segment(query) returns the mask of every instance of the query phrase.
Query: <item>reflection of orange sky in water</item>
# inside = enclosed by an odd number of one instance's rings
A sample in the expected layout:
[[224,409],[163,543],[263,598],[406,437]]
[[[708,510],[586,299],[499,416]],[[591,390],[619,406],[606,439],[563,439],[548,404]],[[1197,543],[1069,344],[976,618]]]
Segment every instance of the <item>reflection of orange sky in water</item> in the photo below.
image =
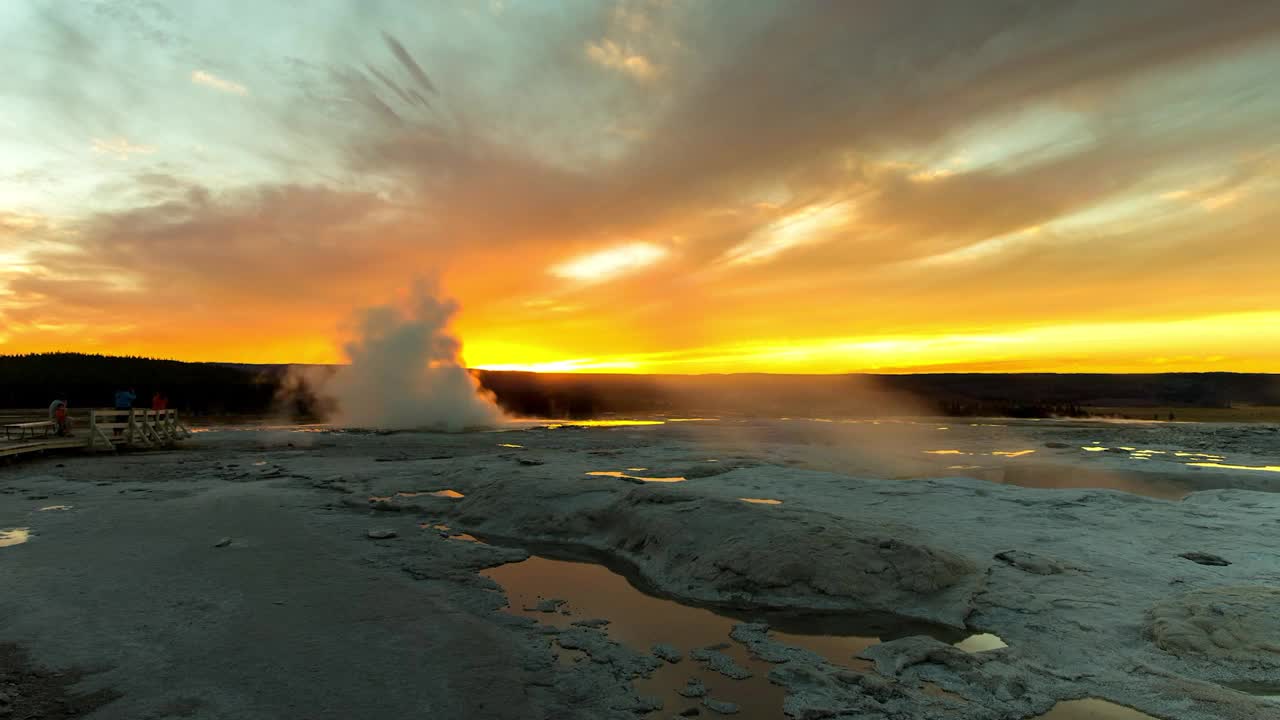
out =
[[1081,489],[1088,488],[1117,490],[1141,496],[1174,501],[1180,500],[1191,492],[1191,486],[1183,481],[1154,474],[1114,471],[1069,465],[1045,464],[1021,466],[1009,465],[998,468],[980,468],[968,471],[966,475],[979,479],[1031,488],[1050,489]]
[[681,476],[661,477],[649,477],[632,475],[619,471],[590,471],[584,474],[591,476],[608,477],[614,478],[647,482],[668,483],[682,482],[687,479]]
[[[675,692],[692,676],[704,681],[712,697],[737,703],[742,711],[736,716],[747,720],[780,718],[785,689],[766,680],[774,666],[750,656],[743,645],[728,637],[737,621],[702,608],[692,607],[644,594],[631,586],[625,578],[597,564],[554,560],[536,556],[522,562],[511,563],[480,571],[503,586],[510,603],[509,612],[566,629],[575,621],[600,618],[611,621],[602,629],[610,638],[643,653],[655,643],[670,644],[687,657],[677,664],[663,663],[650,677],[635,680],[637,693],[664,699],[663,716],[677,714],[682,708],[699,706],[699,700],[682,698]],[[874,672],[871,662],[854,657],[880,641],[874,637],[799,634],[772,629],[769,634],[775,641],[811,650],[831,662],[863,672]],[[1036,720],[1151,720],[1148,716],[1101,700],[1064,701]],[[731,680],[707,669],[688,656],[690,649],[725,643],[722,652],[755,674],[746,680]],[[955,644],[968,652],[980,652],[1007,646],[996,635],[979,633]],[[568,601],[554,612],[545,613],[530,609],[549,597]],[[562,663],[569,663],[581,652],[560,650]],[[937,693],[938,688],[927,683],[924,691]]]
[[[637,693],[664,699],[663,716],[675,715],[683,708],[699,706],[700,700],[682,698],[675,692],[692,676],[703,681],[714,698],[739,704],[741,713],[733,716],[747,720],[774,720],[780,717],[785,689],[768,681],[769,672],[776,666],[750,656],[744,645],[729,638],[737,620],[710,611],[647,595],[634,588],[625,578],[598,564],[555,560],[536,556],[522,562],[511,563],[480,571],[503,586],[510,602],[509,612],[562,628],[570,627],[574,621],[599,618],[611,621],[602,629],[610,638],[643,653],[658,642],[676,647],[686,658],[675,664],[664,663],[649,677],[635,680]],[[853,657],[880,641],[877,637],[798,634],[771,628],[769,634],[775,641],[809,650],[825,657],[829,662],[866,672],[871,671],[872,663]],[[691,649],[726,643],[722,652],[753,673],[751,678],[736,681],[717,674],[688,656]],[[974,652],[1004,645],[992,635],[976,635],[959,644]],[[540,600],[552,598],[568,601],[554,612],[532,610]],[[579,653],[559,651],[570,658]]]
[[1255,466],[1231,464],[1212,462],[1192,462],[1187,464],[1191,466],[1212,468],[1259,471],[1270,472],[1280,472],[1280,466]]
[[29,528],[16,528],[0,530],[0,547],[5,547],[20,544],[27,542],[30,536]]
[[[612,621],[604,630],[612,639],[644,653],[654,643],[665,643],[678,648],[687,657],[678,664],[663,664],[648,678],[634,682],[640,694],[662,697],[665,704],[663,715],[673,715],[685,707],[698,707],[698,699],[683,699],[674,692],[692,675],[702,679],[716,698],[738,703],[743,708],[742,719],[780,717],[784,688],[765,682],[731,680],[706,670],[687,656],[690,649],[730,641],[729,634],[737,621],[711,612],[646,595],[633,588],[624,578],[599,565],[535,558],[522,562],[512,563],[481,571],[504,587],[510,602],[510,611],[549,624],[565,627],[578,620],[602,618]],[[749,658],[742,645],[733,642],[724,652],[763,679],[772,666]],[[572,615],[522,610],[537,603],[541,597],[568,599],[567,609]]]

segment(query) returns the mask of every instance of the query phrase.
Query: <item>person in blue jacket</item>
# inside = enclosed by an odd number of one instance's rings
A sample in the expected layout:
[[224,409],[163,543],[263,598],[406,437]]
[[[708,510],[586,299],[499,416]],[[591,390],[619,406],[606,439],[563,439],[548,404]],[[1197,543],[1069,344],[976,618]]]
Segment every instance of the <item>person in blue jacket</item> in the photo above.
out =
[[133,407],[133,403],[136,399],[136,393],[132,387],[131,389],[117,391],[115,394],[115,409],[120,410],[128,410]]

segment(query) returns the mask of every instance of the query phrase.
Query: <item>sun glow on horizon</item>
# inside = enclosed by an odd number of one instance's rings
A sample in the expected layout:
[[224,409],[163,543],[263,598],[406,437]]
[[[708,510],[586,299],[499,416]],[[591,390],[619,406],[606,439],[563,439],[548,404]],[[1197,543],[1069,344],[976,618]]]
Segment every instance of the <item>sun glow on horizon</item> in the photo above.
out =
[[[653,352],[569,354],[566,348],[582,348],[586,337],[561,336],[538,342],[513,343],[492,336],[483,326],[470,326],[462,336],[466,366],[477,370],[561,373],[658,374],[787,373],[804,374],[950,372],[1092,372],[1139,373],[1223,371],[1242,372],[1280,372],[1280,312],[1259,312],[1161,321],[1107,322],[987,330],[968,334],[946,333],[859,337],[794,337],[687,347]],[[341,364],[341,351],[332,339],[314,338],[299,342],[284,338],[246,353],[233,343],[196,346],[169,345],[161,357],[187,361],[280,364]],[[5,354],[65,350],[158,356],[144,339],[101,347],[24,347],[11,342],[2,348]],[[1250,348],[1229,353],[1206,350],[1218,347]],[[61,331],[76,335],[85,328],[66,326]]]
[[[546,372],[671,373],[793,372],[823,374],[853,372],[1001,372],[1184,372],[1220,368],[1243,372],[1280,372],[1274,358],[1280,357],[1280,312],[1241,314],[1161,321],[1074,324],[976,333],[853,338],[796,338],[638,354],[527,362],[495,358],[483,352],[468,351],[477,369]],[[1203,351],[1206,346],[1236,345],[1250,341],[1256,355],[1235,357]],[[1150,351],[1158,344],[1160,353]]]

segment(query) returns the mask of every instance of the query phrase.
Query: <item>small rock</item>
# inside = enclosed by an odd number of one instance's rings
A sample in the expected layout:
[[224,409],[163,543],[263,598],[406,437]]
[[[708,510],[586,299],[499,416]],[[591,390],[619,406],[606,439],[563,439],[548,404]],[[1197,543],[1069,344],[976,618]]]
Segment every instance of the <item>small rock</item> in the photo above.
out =
[[1045,448],[1056,449],[1064,449],[1072,447],[1070,444],[1061,442],[1048,442],[1044,443]]
[[714,712],[721,714],[737,714],[739,711],[739,706],[731,702],[718,700],[708,697],[703,697],[702,704]]
[[751,671],[739,665],[730,657],[716,650],[711,650],[707,648],[692,650],[691,657],[695,660],[704,663],[710,669],[730,679],[740,680],[752,677]]
[[663,703],[661,699],[649,696],[634,696],[628,699],[614,703],[611,707],[616,710],[629,711],[638,714],[646,714],[663,708]]
[[575,626],[591,628],[599,628],[610,624],[610,620],[602,618],[592,618],[572,622],[571,625]]
[[643,714],[663,709],[664,703],[660,698],[649,696],[640,696],[634,711]]
[[686,683],[685,687],[677,689],[677,693],[682,696],[688,698],[697,698],[704,697],[708,692],[706,686],[700,679],[694,678],[690,678]]
[[1207,553],[1193,551],[1181,554],[1178,556],[1199,564],[1209,566],[1228,566],[1233,563],[1219,556]]
[[682,711],[678,714],[682,717],[695,717],[700,715],[701,711],[696,707],[691,707]]
[[545,613],[555,613],[561,605],[564,605],[567,601],[563,599],[556,598],[540,599],[535,605],[522,608],[526,611],[535,611]]
[[676,648],[667,644],[655,644],[650,648],[653,655],[667,662],[672,664],[680,662],[683,658],[683,654]]
[[861,683],[862,674],[850,671],[839,671],[833,677],[838,681],[845,684],[856,685],[862,684]]
[[229,537],[224,537],[217,541],[213,547],[218,548],[229,546],[233,540]]
[[518,458],[517,460],[520,465],[527,466],[535,466],[542,465],[545,463],[542,461],[529,458]]
[[1084,568],[1069,562],[1020,550],[1012,550],[996,553],[993,557],[1025,572],[1040,575],[1050,575],[1061,574],[1065,572],[1083,572]]
[[367,532],[367,536],[371,539],[388,539],[397,537],[397,532],[390,529],[372,529]]

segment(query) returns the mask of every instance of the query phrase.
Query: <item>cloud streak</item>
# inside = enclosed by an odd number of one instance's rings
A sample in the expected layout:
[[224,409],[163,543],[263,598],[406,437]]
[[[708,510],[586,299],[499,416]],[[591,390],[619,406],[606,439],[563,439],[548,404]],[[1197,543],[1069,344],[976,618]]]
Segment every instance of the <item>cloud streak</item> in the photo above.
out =
[[248,88],[239,83],[224,79],[212,73],[202,70],[194,70],[191,74],[191,82],[195,84],[211,88],[225,93],[243,96],[250,94]]

